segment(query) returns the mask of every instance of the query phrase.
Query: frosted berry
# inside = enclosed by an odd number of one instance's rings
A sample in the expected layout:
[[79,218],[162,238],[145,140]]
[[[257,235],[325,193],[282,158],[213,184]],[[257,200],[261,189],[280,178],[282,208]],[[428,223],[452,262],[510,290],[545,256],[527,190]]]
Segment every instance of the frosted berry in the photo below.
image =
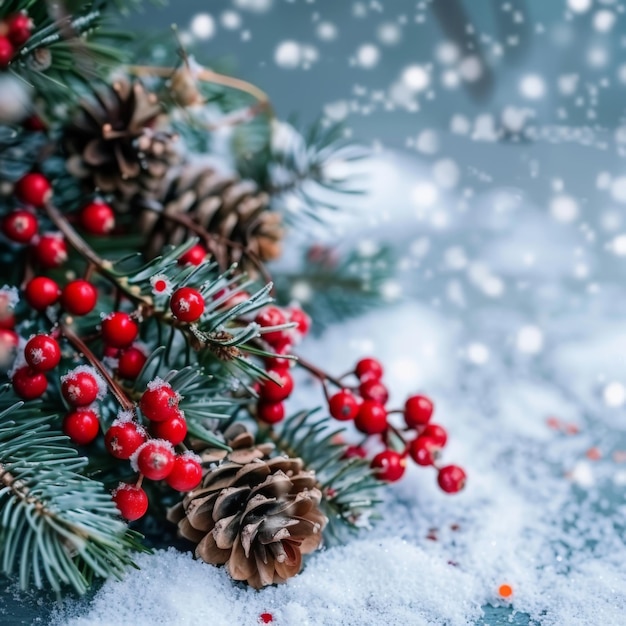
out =
[[[277,307],[273,306],[267,306],[255,318],[256,323],[263,328],[280,325],[287,323],[287,319],[283,311]],[[263,334],[263,339],[271,345],[284,343],[284,342],[287,337],[285,331],[278,330],[269,332]]]
[[105,434],[105,445],[109,453],[116,458],[121,459],[129,459],[133,454],[146,440],[146,433],[144,429],[134,422],[130,421],[124,422],[114,422]]
[[122,351],[119,355],[118,359],[117,374],[122,378],[130,380],[134,380],[138,377],[146,362],[147,358],[143,351],[134,346],[130,346]]
[[371,379],[380,380],[383,375],[383,368],[379,361],[373,358],[366,358],[359,360],[355,368],[355,375],[362,381]]
[[377,478],[389,482],[394,482],[402,478],[406,468],[406,458],[401,454],[393,450],[386,450],[376,455],[372,460],[371,466],[374,471]]
[[61,302],[64,309],[71,314],[80,316],[85,315],[92,311],[96,306],[98,294],[96,287],[86,280],[78,279],[67,284],[63,289],[61,297]]
[[166,478],[167,484],[174,489],[181,492],[190,491],[199,485],[202,478],[202,468],[200,463],[197,459],[190,455],[182,455],[176,457],[171,471]]
[[374,379],[366,379],[360,384],[359,391],[364,400],[374,400],[384,405],[387,403],[389,396],[387,388],[378,380]]
[[44,394],[47,388],[48,383],[46,378],[43,373],[32,370],[26,366],[20,368],[13,374],[12,383],[15,393],[24,400],[32,400],[38,398]]
[[100,390],[99,383],[95,375],[88,371],[80,369],[71,371],[61,378],[61,392],[66,401],[70,406],[79,407],[87,406],[94,402],[97,398]]
[[289,343],[285,343],[276,348],[274,348],[275,356],[268,357],[264,358],[264,362],[267,369],[277,370],[289,368],[293,364],[293,359],[287,359],[282,355],[289,355],[292,347]]
[[79,220],[80,224],[84,230],[93,235],[106,235],[114,229],[115,225],[115,215],[113,209],[106,203],[99,201],[94,201],[85,206],[81,211],[79,215]]
[[125,348],[132,344],[137,337],[138,333],[138,325],[126,312],[115,312],[108,315],[102,322],[102,334],[104,342],[108,345],[118,348]]
[[440,447],[444,447],[447,441],[447,431],[442,427],[438,425],[434,424],[429,424],[420,432],[420,436],[432,438]]
[[32,337],[25,346],[24,355],[27,363],[33,370],[41,372],[53,369],[59,364],[61,357],[61,351],[59,345],[55,339],[47,335],[42,334]]
[[22,46],[30,37],[32,29],[32,22],[26,13],[17,13],[7,17],[6,24],[8,32],[8,37],[15,46]]
[[283,402],[262,402],[264,401],[258,403],[257,408],[257,415],[258,419],[268,424],[272,424],[277,423],[284,419],[285,415],[285,408]]
[[37,276],[29,281],[25,288],[25,298],[28,304],[34,309],[39,311],[43,311],[48,307],[54,305],[58,300],[61,294],[61,290],[55,281],[45,276]]
[[421,395],[416,395],[408,398],[405,403],[404,414],[405,422],[409,428],[415,428],[427,424],[430,420],[434,410],[434,406],[431,400],[425,396]]
[[183,442],[187,434],[187,424],[183,413],[177,409],[177,413],[172,417],[164,421],[158,422],[153,422],[151,425],[151,431],[155,438],[167,440],[173,445],[177,445]]
[[39,265],[46,269],[50,269],[59,267],[67,260],[68,256],[66,243],[62,236],[57,234],[48,233],[41,236],[33,248],[34,256]]
[[65,416],[62,427],[65,434],[75,443],[79,445],[86,445],[95,440],[99,432],[99,419],[97,415],[94,411],[89,409],[80,408]]
[[1,227],[4,235],[13,242],[25,244],[30,242],[33,237],[37,234],[39,225],[36,216],[29,211],[18,209],[8,214],[3,218]]
[[195,289],[188,287],[181,287],[172,294],[170,302],[170,308],[173,314],[181,321],[190,323],[195,322],[199,319],[204,312],[205,308],[204,300],[201,293]]
[[196,244],[185,253],[179,257],[178,262],[181,265],[188,265],[186,264],[197,266],[201,264],[205,260],[207,252],[202,245]]
[[112,494],[112,498],[122,516],[129,521],[134,521],[141,518],[147,512],[148,506],[148,498],[144,490],[140,487],[121,482]]
[[358,430],[367,434],[376,434],[385,432],[388,426],[387,419],[387,412],[384,406],[378,402],[373,400],[364,400],[361,405],[355,419],[355,425]]
[[260,385],[259,393],[262,400],[269,402],[280,402],[289,397],[293,390],[294,386],[293,379],[288,370],[269,370],[268,372],[274,380],[263,380]]
[[139,404],[141,411],[146,418],[154,422],[162,422],[177,416],[178,412],[179,396],[170,385],[158,379],[149,384],[148,389],[143,393]]
[[440,468],[437,479],[440,487],[445,493],[456,493],[460,491],[464,488],[466,481],[466,473],[461,467],[454,465],[451,465]]
[[25,203],[39,208],[43,207],[51,196],[52,192],[51,184],[45,176],[39,173],[31,172],[22,177],[15,185],[14,192],[18,199]]
[[0,68],[6,68],[10,63],[15,53],[15,49],[13,45],[9,39],[4,36],[0,36]]
[[296,324],[296,331],[302,335],[306,335],[310,329],[311,323],[311,319],[301,308],[293,306],[288,309],[290,321]]
[[408,449],[410,456],[418,465],[425,466],[429,466],[434,464],[439,456],[441,448],[437,440],[430,437],[420,436],[410,442]]
[[153,439],[148,441],[141,446],[138,450],[136,458],[136,464],[139,471],[147,478],[153,480],[161,480],[168,476],[174,465],[175,457],[172,445],[167,441]]
[[329,400],[329,411],[332,417],[338,420],[343,421],[353,420],[358,414],[360,403],[351,391],[344,389],[331,396]]

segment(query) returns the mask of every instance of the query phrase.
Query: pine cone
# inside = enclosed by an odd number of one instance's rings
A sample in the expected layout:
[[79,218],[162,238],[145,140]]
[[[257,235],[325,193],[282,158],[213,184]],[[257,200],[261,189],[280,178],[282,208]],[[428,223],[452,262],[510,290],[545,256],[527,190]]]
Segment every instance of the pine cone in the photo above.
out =
[[222,458],[218,465],[208,470],[200,487],[186,495],[182,503],[170,511],[168,518],[177,523],[181,535],[197,544],[195,552],[196,557],[215,565],[225,564],[232,579],[244,581],[257,589],[267,585],[284,582],[299,572],[302,566],[302,555],[310,553],[319,547],[327,520],[318,507],[322,497],[313,472],[304,471],[302,459],[282,457],[267,458],[273,445],[269,444],[255,446],[253,436],[245,430],[236,432],[228,443],[234,450],[227,454],[220,451],[207,450],[203,456],[206,463]]
[[258,192],[254,183],[223,174],[210,167],[187,166],[179,169],[166,183],[158,202],[150,204],[160,210],[144,210],[139,227],[141,232],[147,235],[147,256],[152,258],[161,252],[162,247],[167,244],[178,245],[195,235],[187,227],[164,217],[158,213],[188,218],[216,237],[210,243],[210,250],[222,269],[227,269],[233,262],[238,262],[242,270],[255,275],[255,267],[246,251],[263,263],[280,257],[283,232],[281,216],[268,210],[269,199],[266,193]]
[[94,100],[82,101],[72,122],[65,130],[64,143],[69,155],[67,167],[71,174],[86,181],[92,186],[105,193],[115,194],[119,201],[118,209],[127,210],[129,201],[139,193],[154,193],[168,169],[178,161],[172,135],[152,129],[162,111],[155,94],[148,93],[140,82],[131,83],[122,80],[114,83],[111,87],[96,93]]

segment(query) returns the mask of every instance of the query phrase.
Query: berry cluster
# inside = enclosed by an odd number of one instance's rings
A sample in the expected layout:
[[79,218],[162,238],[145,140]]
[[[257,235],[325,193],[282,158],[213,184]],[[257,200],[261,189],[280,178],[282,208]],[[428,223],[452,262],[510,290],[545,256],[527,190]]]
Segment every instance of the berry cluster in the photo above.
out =
[[[293,393],[294,383],[289,368],[294,363],[293,359],[286,358],[295,343],[299,342],[309,331],[311,322],[309,317],[301,308],[294,306],[283,308],[275,306],[267,306],[256,317],[255,321],[263,330],[262,338],[275,355],[265,359],[265,368],[271,379],[262,381],[258,387],[259,399],[256,409],[258,419],[267,424],[274,424],[285,418],[285,408],[283,402]],[[293,325],[291,327],[274,329],[289,324]]]
[[105,445],[110,454],[118,459],[130,460],[132,468],[140,474],[137,484],[121,483],[113,493],[113,498],[123,517],[131,521],[138,519],[146,513],[148,506],[148,498],[141,486],[143,478],[155,481],[165,480],[168,485],[178,491],[189,491],[199,484],[202,477],[202,469],[199,458],[194,454],[185,450],[177,454],[174,447],[181,445],[187,434],[187,426],[183,412],[179,407],[181,396],[166,382],[158,377],[149,383],[139,402],[140,415],[148,421],[147,428],[141,423],[138,416],[133,412],[122,412],[105,434]]
[[[40,172],[30,172],[16,182],[13,191],[17,207],[3,217],[0,228],[5,237],[14,243],[31,246],[33,259],[45,270],[60,267],[66,260],[68,255],[66,243],[62,235],[56,232],[46,232],[39,235],[40,221],[37,215],[37,210],[43,209],[53,193],[50,181]],[[109,234],[115,226],[115,217],[113,209],[101,200],[94,200],[83,207],[78,214],[77,221],[83,230],[89,235],[102,236]]]
[[84,316],[91,312],[96,306],[98,295],[96,287],[91,283],[82,279],[72,280],[61,289],[54,280],[45,276],[36,276],[27,283],[24,290],[24,296],[29,305],[37,311],[44,312],[49,308],[59,304],[64,311],[76,316]]
[[[435,466],[438,470],[438,483],[442,490],[448,493],[455,493],[463,488],[466,476],[462,468],[454,465],[438,467],[438,458],[447,441],[447,434],[444,428],[430,421],[434,411],[433,401],[421,394],[408,397],[402,410],[389,410],[386,406],[389,396],[388,391],[382,381],[383,369],[378,360],[366,357],[358,362],[353,372],[360,383],[353,388],[345,387],[331,395],[327,392],[329,411],[332,417],[341,421],[352,421],[357,430],[366,435],[366,439],[372,436],[379,436],[385,446],[384,450],[375,455],[370,462],[379,479],[391,482],[399,480],[405,472],[408,456],[420,466]],[[391,413],[402,413],[405,425],[403,429],[394,427],[388,419]],[[350,447],[346,454],[366,458],[367,454],[362,445]]]
[[8,16],[0,22],[0,68],[6,68],[15,56],[17,52],[27,41],[30,38],[33,26],[32,21],[25,12],[19,12]]

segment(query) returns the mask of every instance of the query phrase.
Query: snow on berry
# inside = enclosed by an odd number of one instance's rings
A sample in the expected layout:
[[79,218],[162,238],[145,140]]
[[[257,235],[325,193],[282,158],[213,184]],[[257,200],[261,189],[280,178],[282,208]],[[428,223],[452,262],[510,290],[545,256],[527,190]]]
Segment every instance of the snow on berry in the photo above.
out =
[[107,392],[107,387],[106,383],[96,369],[88,365],[81,365],[69,371],[60,378],[61,382],[61,390],[64,397],[71,406],[86,406],[92,403],[97,399],[102,400]]
[[152,291],[154,295],[171,295],[173,287],[170,279],[164,274],[156,274],[150,278],[150,283],[152,287]]
[[151,439],[142,444],[133,454],[130,458],[131,466],[133,470],[141,473],[148,479],[157,481],[166,478],[174,466],[175,458],[174,448],[170,442],[162,439]]
[[205,308],[205,303],[201,293],[197,290],[189,287],[181,287],[174,292],[170,301],[170,308],[173,314],[181,321],[191,323],[195,322],[203,315]]
[[53,369],[59,364],[61,357],[60,347],[55,339],[47,335],[34,335],[27,343],[24,350],[24,354],[26,361],[31,368],[37,371],[47,371]]

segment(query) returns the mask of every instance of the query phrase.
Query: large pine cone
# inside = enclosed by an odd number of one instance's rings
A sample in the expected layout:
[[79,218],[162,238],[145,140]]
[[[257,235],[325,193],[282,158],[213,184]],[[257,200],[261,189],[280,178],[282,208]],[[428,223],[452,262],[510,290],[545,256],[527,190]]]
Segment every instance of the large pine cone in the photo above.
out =
[[153,129],[163,111],[155,94],[147,92],[141,83],[121,80],[108,87],[95,93],[93,99],[82,101],[72,121],[64,132],[64,144],[69,154],[67,166],[69,172],[104,193],[117,195],[118,209],[127,210],[129,201],[139,194],[156,192],[165,174],[179,159],[174,147],[174,136]]
[[139,224],[140,231],[147,236],[147,256],[151,258],[161,253],[162,247],[167,244],[178,245],[197,234],[176,219],[167,219],[165,215],[191,220],[211,235],[205,243],[222,269],[226,269],[236,261],[242,270],[255,275],[255,260],[264,263],[280,257],[283,232],[281,215],[268,210],[269,198],[266,193],[258,192],[254,183],[224,174],[209,166],[187,166],[181,168],[167,180],[158,202],[150,203],[151,208],[144,211]]
[[[196,557],[215,565],[225,564],[232,579],[244,581],[257,589],[267,585],[284,582],[299,572],[302,566],[302,555],[312,552],[319,547],[327,520],[318,507],[322,497],[313,472],[304,471],[302,459],[282,457],[267,458],[272,445],[254,446],[253,436],[245,430],[228,443],[233,449],[214,467],[207,472],[200,487],[186,495],[182,503],[170,511],[168,518],[177,523],[181,535],[197,544]],[[209,451],[204,453],[204,460],[211,461],[218,459],[224,453]]]

